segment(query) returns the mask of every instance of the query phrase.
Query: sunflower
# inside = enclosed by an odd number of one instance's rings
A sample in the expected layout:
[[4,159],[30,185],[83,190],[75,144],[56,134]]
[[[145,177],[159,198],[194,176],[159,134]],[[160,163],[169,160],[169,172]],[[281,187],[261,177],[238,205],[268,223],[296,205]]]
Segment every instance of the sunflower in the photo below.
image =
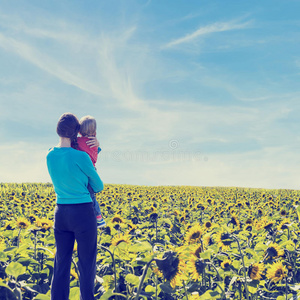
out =
[[240,229],[240,221],[239,221],[237,216],[236,214],[232,214],[231,220],[228,222],[231,223],[235,226],[233,227],[237,227],[237,229]]
[[209,198],[206,200],[209,204],[210,206],[212,203],[212,199]]
[[184,214],[183,216],[181,216],[179,220],[181,224],[182,223],[185,223],[186,217]]
[[255,226],[257,230],[264,229],[269,230],[274,225],[274,221],[270,219],[266,218],[268,217],[263,217],[261,220],[256,222]]
[[282,220],[278,226],[277,229],[280,230],[288,229],[288,225],[291,223],[289,219],[287,218],[286,218]]
[[287,276],[287,270],[285,266],[283,265],[281,261],[279,261],[274,263],[273,263],[269,269],[267,271],[267,278],[271,280],[272,281],[277,282],[281,280],[285,277]]
[[188,261],[187,266],[187,268],[190,272],[192,275],[192,277],[191,278],[196,281],[197,281],[202,274],[206,266],[206,264],[203,259],[198,258],[194,256]]
[[14,230],[15,228],[15,224],[11,221],[9,221],[9,222],[5,224],[4,229],[7,230]]
[[149,214],[149,218],[150,222],[154,222],[153,223],[157,222],[158,216],[159,215],[155,212],[151,212],[153,213]]
[[248,272],[248,276],[253,280],[260,280],[261,278],[261,276],[264,270],[264,264],[260,263],[254,263],[253,265],[249,266]]
[[128,244],[130,244],[130,238],[128,233],[126,234],[119,234],[114,237],[111,242],[111,243],[113,246],[117,246],[121,243],[124,242]]
[[131,223],[132,224],[128,224],[128,233],[130,234],[134,234],[136,229],[137,229],[137,226],[135,224]]
[[208,233],[204,235],[203,238],[203,245],[205,246],[209,246],[213,244],[214,242],[212,238],[212,234]]
[[223,230],[219,232],[216,237],[216,241],[218,242],[218,246],[224,251],[228,250],[229,249],[231,244],[234,241],[231,238],[230,233],[226,232],[224,232]]
[[202,250],[202,246],[199,244],[194,244],[196,245],[192,245],[191,251],[190,253],[195,257],[200,258],[200,253],[204,252]]
[[132,224],[136,225],[137,223],[138,225],[138,221],[139,221],[137,216],[133,216],[131,219]]
[[37,227],[39,227],[43,229],[47,230],[53,227],[53,223],[54,225],[53,221],[50,220],[46,218],[40,218],[42,219],[37,219],[36,222]]
[[268,247],[265,252],[266,257],[271,258],[269,259],[274,259],[284,255],[284,250],[282,250],[278,244],[274,243],[270,243],[268,246]]
[[253,228],[251,224],[247,224],[244,228],[243,230],[246,231],[252,231],[252,227]]
[[32,214],[29,216],[29,219],[32,225],[38,218],[38,217]]
[[155,204],[151,206],[150,209],[152,212],[156,212],[157,211],[156,206],[156,204]]
[[282,216],[286,216],[288,214],[286,210],[282,209],[280,212],[281,217]]
[[124,223],[124,219],[119,215],[117,214],[112,218],[111,222],[114,223]]
[[198,223],[190,228],[189,229],[186,235],[186,243],[189,244],[194,244],[200,241],[202,234],[202,230],[200,225]]
[[209,230],[212,229],[213,225],[210,221],[206,221],[204,224],[204,228],[205,230]]
[[253,224],[253,220],[250,218],[248,218],[245,222],[245,224],[249,224],[249,225]]
[[30,223],[26,218],[23,217],[17,218],[16,224],[17,222],[17,227],[21,229],[26,229],[30,224]]
[[166,251],[163,255],[162,259],[156,259],[156,263],[159,269],[162,273],[164,278],[168,281],[169,281],[172,288],[174,288],[178,285],[181,285],[183,273],[184,268],[185,270],[185,265],[183,261],[179,258],[179,253],[176,251],[170,250],[172,251]]
[[179,216],[180,214],[179,210],[177,210],[175,209],[172,214],[175,216]]
[[226,270],[227,269],[229,269],[232,264],[232,261],[229,259],[224,260],[221,264],[221,267]]

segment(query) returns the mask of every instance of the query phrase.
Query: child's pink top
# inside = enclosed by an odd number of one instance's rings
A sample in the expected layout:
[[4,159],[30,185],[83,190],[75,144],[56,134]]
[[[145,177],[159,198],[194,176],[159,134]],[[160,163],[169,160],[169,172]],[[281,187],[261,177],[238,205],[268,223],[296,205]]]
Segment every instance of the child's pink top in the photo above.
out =
[[90,157],[94,166],[96,166],[95,165],[97,161],[98,153],[98,149],[99,148],[95,147],[90,148],[86,143],[89,139],[88,137],[79,137],[77,138],[78,146],[78,150],[86,152]]

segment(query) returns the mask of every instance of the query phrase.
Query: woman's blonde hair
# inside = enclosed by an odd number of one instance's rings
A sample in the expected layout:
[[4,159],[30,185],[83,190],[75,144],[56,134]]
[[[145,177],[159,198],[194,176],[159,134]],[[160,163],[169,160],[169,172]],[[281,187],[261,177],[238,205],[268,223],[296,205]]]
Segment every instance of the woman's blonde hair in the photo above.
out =
[[79,122],[80,124],[80,131],[79,131],[82,136],[95,136],[96,134],[96,119],[89,115],[81,118]]

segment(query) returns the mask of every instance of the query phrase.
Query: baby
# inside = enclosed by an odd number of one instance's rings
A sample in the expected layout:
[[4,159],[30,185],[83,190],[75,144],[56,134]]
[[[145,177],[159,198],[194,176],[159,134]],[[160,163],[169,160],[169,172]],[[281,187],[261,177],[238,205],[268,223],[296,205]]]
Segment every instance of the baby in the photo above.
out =
[[[96,121],[93,117],[89,116],[85,116],[80,119],[80,130],[79,132],[81,136],[77,138],[77,149],[86,152],[90,157],[94,166],[96,165],[98,154],[101,150],[100,148],[93,147],[91,148],[85,143],[90,139],[87,137],[96,136]],[[88,189],[90,193],[91,198],[93,202],[94,208],[96,214],[97,222],[97,226],[98,228],[106,226],[106,223],[102,217],[101,211],[98,203],[96,200],[95,194],[93,190],[90,185],[88,185]]]

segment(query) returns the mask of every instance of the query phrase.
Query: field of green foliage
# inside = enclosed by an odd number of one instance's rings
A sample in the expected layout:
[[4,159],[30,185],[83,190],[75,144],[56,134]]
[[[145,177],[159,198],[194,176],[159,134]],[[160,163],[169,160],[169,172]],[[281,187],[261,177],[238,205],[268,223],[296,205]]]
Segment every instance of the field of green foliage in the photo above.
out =
[[[300,251],[299,244],[300,191],[176,186],[158,186],[108,185],[96,196],[107,224],[104,229],[98,229],[98,242],[97,273],[95,285],[95,299],[191,299],[297,299],[300,295]],[[55,205],[55,195],[52,184],[2,184],[0,186],[0,299],[50,299],[50,287],[55,251],[55,244],[53,232],[53,213]],[[70,299],[79,300],[79,274],[77,266],[77,253],[75,244],[70,275]]]

